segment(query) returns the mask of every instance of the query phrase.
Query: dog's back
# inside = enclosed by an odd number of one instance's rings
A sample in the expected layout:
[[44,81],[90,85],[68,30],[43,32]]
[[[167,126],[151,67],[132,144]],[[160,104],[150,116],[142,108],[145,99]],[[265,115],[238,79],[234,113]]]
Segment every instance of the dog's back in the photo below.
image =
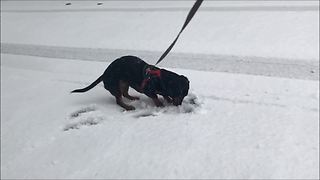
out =
[[148,64],[139,58],[134,56],[125,56],[120,58],[119,58],[112,62],[105,71],[102,78],[105,85],[105,88],[108,89],[113,86],[115,86],[114,83],[118,83],[119,82],[114,82],[120,80],[125,82],[135,89],[138,90],[142,82],[143,78],[143,68]]

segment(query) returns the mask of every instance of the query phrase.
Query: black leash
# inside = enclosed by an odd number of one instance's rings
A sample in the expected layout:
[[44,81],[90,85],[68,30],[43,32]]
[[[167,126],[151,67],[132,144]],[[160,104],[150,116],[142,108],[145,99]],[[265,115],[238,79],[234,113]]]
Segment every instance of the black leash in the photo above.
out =
[[203,1],[204,0],[196,0],[195,4],[193,6],[189,12],[189,13],[182,28],[175,39],[168,48],[162,55],[157,62],[156,65],[162,61],[167,55],[171,50],[175,44],[178,39],[180,35],[191,20],[197,11]]

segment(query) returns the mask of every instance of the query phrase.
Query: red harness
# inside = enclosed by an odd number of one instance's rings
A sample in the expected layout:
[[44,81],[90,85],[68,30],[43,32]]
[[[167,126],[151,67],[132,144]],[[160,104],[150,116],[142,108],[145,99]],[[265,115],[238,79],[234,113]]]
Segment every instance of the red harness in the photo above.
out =
[[148,82],[150,81],[152,77],[156,77],[161,78],[161,70],[159,69],[152,69],[149,67],[147,68],[146,69],[144,74],[144,78],[141,85],[141,90],[143,91]]

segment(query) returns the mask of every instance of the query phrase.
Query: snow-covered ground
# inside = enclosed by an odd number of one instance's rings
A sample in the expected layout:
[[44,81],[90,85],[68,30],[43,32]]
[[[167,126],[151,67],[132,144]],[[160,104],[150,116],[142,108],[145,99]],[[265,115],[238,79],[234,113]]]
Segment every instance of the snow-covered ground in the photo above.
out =
[[[165,1],[161,2],[135,1],[104,1],[102,6],[98,6],[96,1],[73,2],[72,6],[66,6],[64,1],[53,2],[49,1],[21,2],[1,1],[1,42],[10,43],[75,47],[98,48],[164,51],[179,31],[193,2],[189,1]],[[293,2],[289,1],[281,2],[234,2],[204,1],[202,7],[187,28],[174,48],[174,52],[180,52],[210,54],[245,56],[272,57],[319,60],[319,1],[309,1]]]
[[206,2],[184,33],[170,56],[160,66],[187,76],[191,84],[189,94],[180,107],[168,106],[156,109],[150,99],[132,90],[142,100],[129,102],[136,107],[136,111],[126,112],[116,105],[114,98],[100,85],[85,94],[69,94],[71,90],[88,85],[100,75],[115,57],[128,54],[138,55],[152,64],[178,32],[192,1],[163,2],[129,1],[103,1],[103,6],[97,6],[95,1],[74,1],[71,6],[65,6],[63,1],[49,2],[1,1],[1,178],[202,178],[258,178],[263,179],[276,178],[319,179],[319,22],[319,5],[315,2]]
[[143,95],[138,94],[142,99],[136,102],[130,102],[138,109],[133,112],[124,112],[116,105],[113,97],[101,85],[85,94],[69,95],[70,90],[87,85],[102,73],[108,63],[64,60],[1,54],[1,140],[2,146],[1,173],[3,178],[316,178],[319,174],[319,136],[319,82],[279,78],[177,69],[171,69],[190,78],[191,84],[190,94],[181,107],[155,108],[152,102]]

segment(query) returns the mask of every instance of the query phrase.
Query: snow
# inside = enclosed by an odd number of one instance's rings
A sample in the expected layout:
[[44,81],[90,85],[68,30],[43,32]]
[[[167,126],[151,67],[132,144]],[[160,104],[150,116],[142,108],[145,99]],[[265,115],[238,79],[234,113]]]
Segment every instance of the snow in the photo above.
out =
[[[121,49],[142,50],[164,51],[178,33],[193,2],[192,1],[180,2],[173,1],[157,2],[136,1],[132,2],[122,1],[124,2],[110,1],[104,2],[103,6],[97,6],[95,2],[74,2],[72,6],[65,6],[63,1],[53,2],[49,1],[43,2],[19,2],[1,1],[2,5],[1,24],[1,42],[10,43],[76,47]],[[249,2],[237,2],[234,6],[232,2],[211,2],[205,1],[201,8],[182,35],[173,50],[175,52],[245,56],[272,57],[295,59],[319,60],[319,3],[315,2]]]
[[141,97],[141,101],[129,102],[138,109],[133,112],[125,112],[117,106],[113,97],[101,85],[84,94],[70,95],[71,90],[87,85],[100,75],[109,63],[42,58],[1,54],[1,60],[1,116],[2,150],[1,173],[3,178],[314,178],[319,176],[319,136],[319,82],[315,81],[245,75],[177,69],[170,69],[189,77],[191,84],[190,93],[181,107],[168,106],[164,108],[155,108],[150,99],[136,92],[130,92]]
[[[195,179],[203,178],[218,179],[290,179],[319,179],[319,63],[318,4],[313,2],[245,2],[206,2],[184,33],[171,54],[160,66],[188,77],[191,85],[189,93],[181,106],[177,107],[166,104],[165,108],[157,108],[149,98],[130,89],[130,94],[141,97],[139,101],[125,101],[136,107],[135,111],[127,112],[116,105],[114,97],[104,89],[102,83],[84,94],[70,94],[71,90],[88,85],[98,77],[115,57],[128,54],[138,55],[153,64],[155,59],[174,37],[185,17],[190,1],[160,2],[127,2],[103,1],[104,5],[97,7],[94,1],[76,1],[66,7],[62,1],[38,1],[33,3],[22,1],[1,1],[1,179],[16,178],[43,179],[86,179],[116,178],[145,179],[176,178]],[[242,34],[234,35],[241,28]],[[211,12],[213,7],[218,12]]]

